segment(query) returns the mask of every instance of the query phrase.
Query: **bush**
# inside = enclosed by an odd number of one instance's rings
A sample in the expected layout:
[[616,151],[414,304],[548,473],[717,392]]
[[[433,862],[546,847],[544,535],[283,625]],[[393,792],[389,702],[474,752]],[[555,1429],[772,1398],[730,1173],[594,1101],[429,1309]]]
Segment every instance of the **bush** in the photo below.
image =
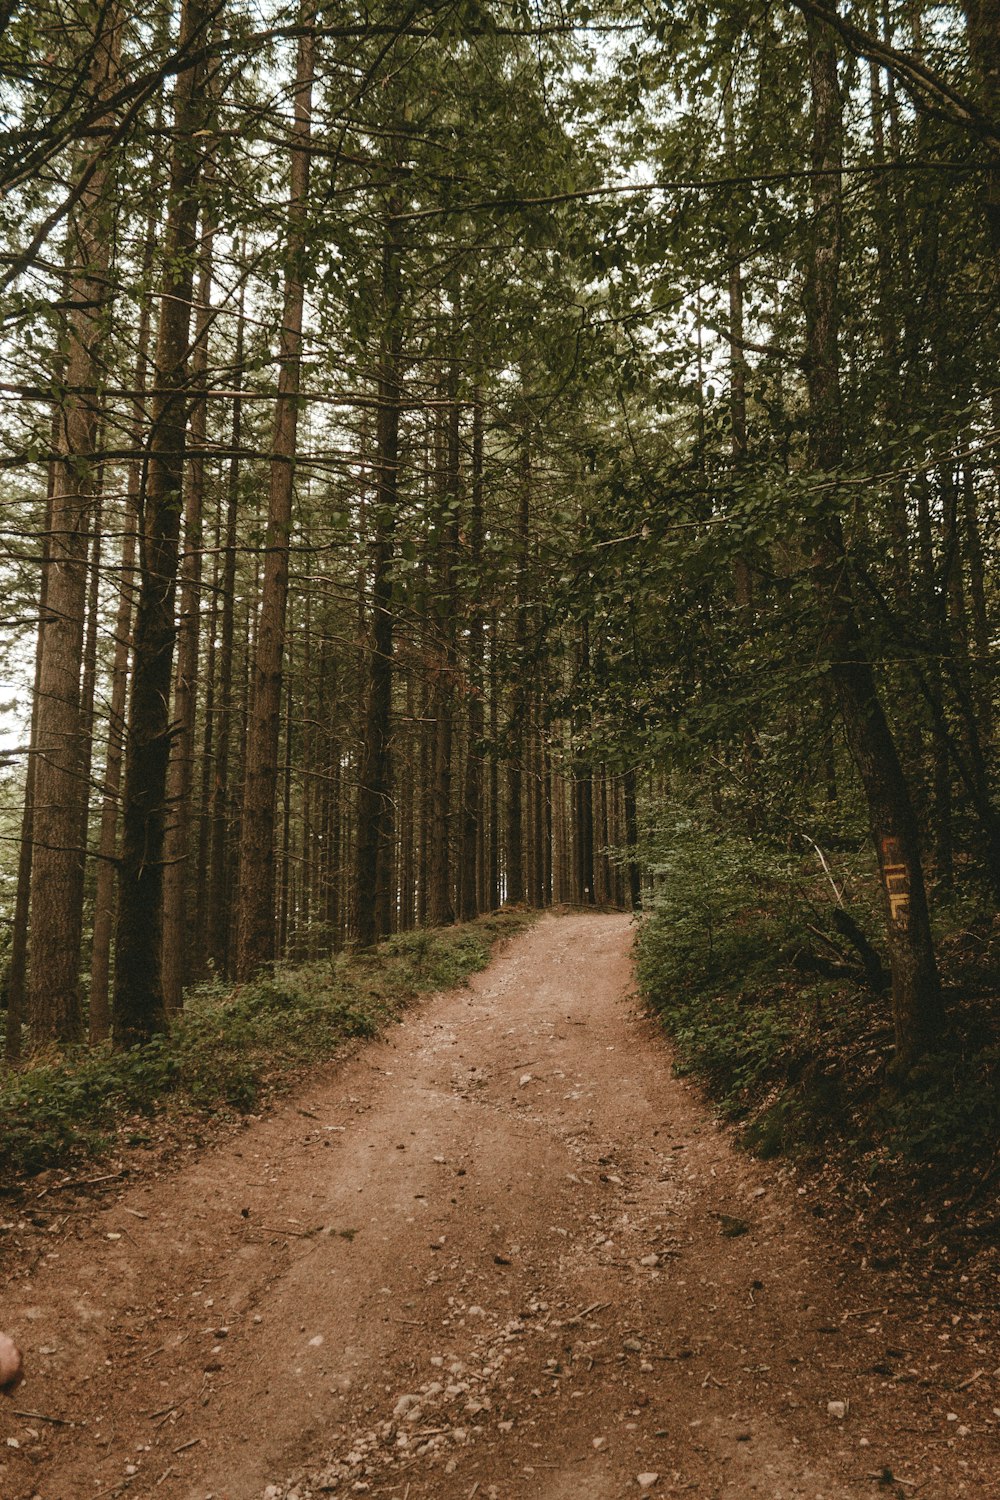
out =
[[939,910],[940,951],[946,982],[951,977],[953,1032],[948,1051],[925,1059],[901,1093],[890,1084],[891,1028],[888,997],[865,987],[862,963],[830,924],[833,889],[848,893],[850,913],[869,935],[878,933],[878,891],[868,847],[838,857],[836,876],[811,855],[794,856],[721,829],[685,810],[657,830],[650,851],[657,887],[636,943],[639,987],[675,1042],[678,1070],[700,1077],[726,1117],[741,1122],[743,1142],[763,1156],[810,1153],[827,1158],[839,1153],[875,1175],[900,1165],[929,1177],[955,1175],[992,1159],[1000,1129],[1000,1039],[997,1022],[1000,928],[983,920],[974,927],[968,912]]

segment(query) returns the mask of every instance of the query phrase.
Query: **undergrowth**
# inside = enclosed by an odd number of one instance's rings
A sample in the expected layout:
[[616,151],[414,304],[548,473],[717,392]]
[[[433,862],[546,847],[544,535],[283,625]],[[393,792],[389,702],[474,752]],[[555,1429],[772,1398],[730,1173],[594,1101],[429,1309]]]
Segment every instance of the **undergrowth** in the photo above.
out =
[[520,929],[531,919],[524,911],[506,911],[457,927],[398,934],[373,950],[275,970],[274,975],[237,988],[209,985],[194,989],[168,1035],[126,1053],[116,1053],[108,1046],[71,1048],[57,1055],[37,1057],[27,1067],[0,1076],[0,1184],[8,1185],[53,1166],[63,1168],[100,1157],[119,1144],[144,1145],[155,1122],[167,1115],[201,1119],[250,1113],[290,1084],[307,1064],[334,1056],[350,1039],[374,1036],[420,994],[455,986],[487,965],[495,941]]
[[639,987],[675,1042],[678,1070],[698,1077],[752,1150],[765,1157],[787,1155],[827,1164],[836,1158],[843,1173],[868,1183],[916,1182],[964,1195],[994,1172],[1000,1127],[1000,928],[994,917],[939,909],[938,948],[949,1012],[949,1028],[938,1052],[926,1058],[901,1090],[891,1082],[892,1038],[889,997],[867,985],[861,959],[832,920],[835,906],[847,911],[877,949],[882,929],[869,849],[827,857],[808,844],[790,853],[714,828],[685,814],[658,833],[654,865],[657,888],[637,941]]

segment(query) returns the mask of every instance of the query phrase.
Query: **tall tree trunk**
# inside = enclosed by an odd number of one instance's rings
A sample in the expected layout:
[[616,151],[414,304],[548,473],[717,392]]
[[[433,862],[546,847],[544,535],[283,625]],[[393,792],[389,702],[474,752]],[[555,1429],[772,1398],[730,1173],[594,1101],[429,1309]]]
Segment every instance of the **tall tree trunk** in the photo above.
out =
[[[65,367],[66,398],[62,407],[57,451],[64,456],[56,468],[46,560],[46,608],[39,627],[42,634],[33,794],[33,852],[30,887],[30,963],[28,1007],[33,1044],[78,1040],[83,1032],[79,972],[82,931],[84,857],[80,836],[86,789],[81,775],[84,755],[80,671],[83,652],[88,548],[96,476],[95,443],[100,419],[113,217],[110,162],[103,156],[90,177],[70,220],[66,257],[69,312]],[[98,12],[97,32],[84,43],[90,52],[89,90],[95,103],[115,92],[120,66],[120,13],[112,4]]]
[[237,918],[237,979],[245,980],[275,956],[275,857],[274,838],[289,556],[301,360],[304,289],[304,256],[306,251],[314,46],[312,0],[304,0],[295,79],[295,119],[287,216],[289,226],[277,404],[275,416],[263,585],[254,661],[241,828],[240,877]]
[[195,396],[189,416],[190,454],[185,490],[184,525],[184,555],[182,560],[171,751],[168,778],[169,823],[166,830],[163,902],[163,1000],[169,1014],[181,1011],[184,984],[189,980],[193,946],[188,928],[189,841],[192,816],[199,649],[207,413],[208,334],[211,321],[212,259],[214,228],[210,214],[203,211],[195,338],[190,369]]
[[[932,943],[916,825],[909,792],[859,628],[839,517],[833,516],[820,524],[813,575],[827,624],[825,645],[848,741],[864,790],[884,891],[891,970],[897,1070],[903,1073],[940,1038],[943,1022],[940,986]],[[812,107],[813,237],[806,292],[807,371],[810,423],[810,459],[815,470],[831,475],[843,462],[839,360],[839,278],[841,254],[842,110],[835,45],[829,32],[811,21],[808,26]]]
[[629,857],[627,867],[629,902],[631,909],[635,911],[641,909],[641,878],[640,867],[635,855],[638,844],[637,795],[637,776],[634,767],[630,767],[624,772],[623,785],[625,831],[625,842]]
[[498,662],[498,614],[495,606],[491,613],[490,628],[489,727],[491,750],[489,764],[489,843],[486,877],[486,909],[493,912],[499,907],[501,896],[501,849],[498,738],[499,734],[500,692]]
[[[143,504],[144,464],[138,457],[129,463],[119,575],[119,596],[116,617],[103,792],[100,823],[90,970],[89,1037],[92,1044],[105,1040],[110,1033],[111,1020],[110,1003],[111,951],[115,910],[116,856],[123,758],[129,659],[132,641],[137,533]],[[131,434],[133,449],[141,451],[150,338],[151,298],[146,294],[141,301],[135,366]],[[156,220],[151,211],[146,224],[142,286],[148,288],[155,250]]]
[[462,852],[459,886],[459,916],[462,921],[472,920],[478,913],[480,884],[478,876],[482,852],[482,781],[484,718],[483,679],[484,631],[481,576],[484,538],[484,430],[482,392],[478,386],[473,390],[471,484],[468,523],[468,565],[471,575],[471,591],[467,654],[467,749],[462,804]]
[[[17,883],[10,954],[7,976],[7,1013],[4,1056],[9,1064],[20,1060],[22,1045],[22,1029],[27,1016],[27,969],[29,937],[30,886],[34,847],[34,809],[37,757],[29,753],[25,779],[25,790],[18,850]],[[43,559],[39,587],[39,628],[36,639],[30,739],[30,745],[36,745],[44,635],[41,625],[46,616],[48,571]],[[44,548],[48,548],[52,527],[52,511],[58,471],[56,463],[49,465],[45,511]],[[57,414],[53,419],[53,451],[58,438],[59,420]]]
[[451,839],[454,730],[454,695],[457,670],[455,569],[459,542],[460,464],[460,434],[457,363],[452,362],[442,393],[448,404],[439,408],[437,439],[438,511],[436,531],[437,577],[433,611],[435,626],[434,718],[435,724],[432,841],[430,867],[429,918],[432,925],[448,925],[456,920],[452,889]]
[[[202,71],[194,66],[178,74],[174,96],[174,129],[163,259],[163,283],[155,361],[155,395],[151,401],[145,502],[139,547],[139,587],[134,636],[132,685],[126,741],[122,847],[119,868],[119,900],[116,933],[113,1036],[119,1048],[137,1044],[167,1028],[161,967],[163,862],[170,733],[169,709],[175,629],[174,615],[185,454],[187,364],[198,211],[197,187],[201,165]],[[185,0],[180,21],[180,45],[190,47],[209,24],[202,0]]]
[[237,317],[234,386],[236,392],[232,408],[231,453],[227,486],[223,553],[221,621],[218,654],[218,687],[219,709],[215,737],[215,768],[210,811],[212,830],[207,900],[209,909],[207,922],[208,952],[217,974],[231,973],[228,899],[230,892],[230,808],[234,801],[230,775],[234,706],[234,665],[237,541],[237,526],[240,492],[240,463],[238,455],[242,438],[242,396],[245,350],[245,294],[241,287]]
[[364,720],[359,781],[353,932],[360,947],[369,947],[389,929],[389,880],[394,822],[391,785],[391,714],[392,658],[394,632],[392,566],[398,497],[398,462],[401,391],[401,281],[399,204],[390,202],[383,253],[382,277],[383,327],[380,347],[376,449],[377,486],[373,518],[371,607]]
[[519,904],[525,897],[525,869],[523,823],[523,788],[526,741],[526,715],[528,703],[528,675],[527,652],[529,606],[527,593],[531,479],[531,458],[528,411],[522,421],[517,521],[517,579],[514,618],[513,658],[516,675],[512,695],[509,735],[509,763],[507,781],[506,901]]

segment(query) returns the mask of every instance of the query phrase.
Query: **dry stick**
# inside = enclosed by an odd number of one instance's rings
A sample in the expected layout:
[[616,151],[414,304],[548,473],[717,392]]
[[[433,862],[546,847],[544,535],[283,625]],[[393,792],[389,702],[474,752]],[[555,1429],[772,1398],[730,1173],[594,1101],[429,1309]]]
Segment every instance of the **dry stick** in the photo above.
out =
[[126,1175],[124,1170],[118,1171],[87,1179],[65,1179],[59,1182],[46,1186],[41,1192],[36,1195],[36,1201],[50,1192],[67,1188],[91,1186],[118,1179]]
[[607,1308],[612,1304],[606,1301],[592,1304],[583,1308],[566,1321],[566,1326],[578,1321],[589,1315]]
[[312,1237],[320,1232],[322,1226],[304,1231],[280,1228],[272,1226],[258,1225],[259,1232],[306,1238]]
[[172,1450],[176,1455],[198,1444],[202,1443],[203,1439],[200,1437],[195,1437],[176,1447]]
[[74,1426],[79,1419],[71,1419],[49,1415],[37,1411],[14,1409],[14,1414],[22,1417],[40,1420],[56,1425]]

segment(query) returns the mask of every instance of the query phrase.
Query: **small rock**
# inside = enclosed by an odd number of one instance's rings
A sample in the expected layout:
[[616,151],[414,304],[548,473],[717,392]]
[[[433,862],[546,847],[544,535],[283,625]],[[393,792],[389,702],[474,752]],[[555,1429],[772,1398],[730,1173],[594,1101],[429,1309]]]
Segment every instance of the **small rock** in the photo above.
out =
[[837,1400],[831,1400],[827,1402],[827,1413],[829,1417],[838,1420],[843,1420],[847,1417],[848,1405],[847,1401]]
[[644,1267],[654,1267],[658,1266],[660,1262],[659,1257],[656,1253],[651,1253],[641,1258],[639,1264]]
[[651,1489],[659,1480],[659,1474],[654,1472],[647,1472],[637,1475],[637,1481],[640,1487],[644,1489]]
[[529,1073],[525,1073],[520,1077],[518,1086],[523,1088],[525,1086],[532,1080],[532,1075]]
[[623,1348],[627,1351],[640,1353],[642,1346],[639,1340],[633,1338],[629,1338],[623,1341]]
[[606,1444],[606,1438],[602,1436],[592,1438],[592,1447],[596,1450],[602,1449]]

